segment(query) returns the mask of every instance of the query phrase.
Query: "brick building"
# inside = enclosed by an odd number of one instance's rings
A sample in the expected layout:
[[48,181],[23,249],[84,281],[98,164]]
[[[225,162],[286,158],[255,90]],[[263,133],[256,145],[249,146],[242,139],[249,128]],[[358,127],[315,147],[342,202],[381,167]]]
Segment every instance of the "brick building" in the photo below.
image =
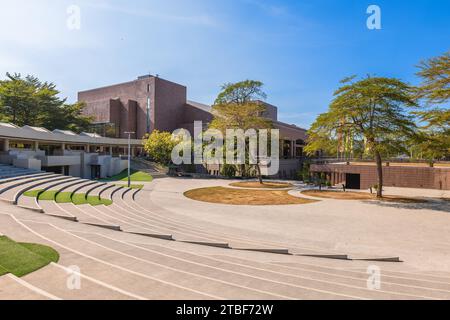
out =
[[[434,167],[430,167],[425,164],[411,164],[393,163],[389,164],[385,163],[383,166],[383,175],[384,185],[389,187],[421,188],[443,190],[450,190],[450,166],[442,165],[437,165]],[[377,169],[374,163],[330,163],[332,164],[311,165],[311,172],[317,174],[321,173],[325,174],[332,185],[344,184],[350,189],[367,189],[377,184]]]
[[[212,121],[211,106],[187,100],[187,87],[155,76],[148,75],[140,77],[133,81],[85,91],[78,92],[78,101],[86,103],[85,113],[94,117],[95,121],[94,128],[95,132],[103,136],[119,138],[127,138],[126,132],[135,132],[134,138],[139,139],[155,130],[171,132],[179,128],[185,128],[192,133],[194,121],[201,121],[206,125]],[[300,160],[303,156],[303,150],[306,138],[306,130],[293,125],[278,121],[278,108],[265,102],[261,102],[266,108],[265,116],[273,121],[275,128],[280,129],[281,143],[280,177],[293,177],[300,166]]]

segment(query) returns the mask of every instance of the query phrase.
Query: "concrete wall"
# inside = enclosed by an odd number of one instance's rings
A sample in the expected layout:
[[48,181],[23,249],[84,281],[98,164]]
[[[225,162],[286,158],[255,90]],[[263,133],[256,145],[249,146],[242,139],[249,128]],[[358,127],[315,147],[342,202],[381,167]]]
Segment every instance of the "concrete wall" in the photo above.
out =
[[41,161],[37,159],[31,158],[17,158],[19,159],[14,159],[12,164],[16,167],[40,171],[41,169]]
[[[384,185],[388,187],[422,188],[444,190],[450,190],[450,168],[413,167],[405,166],[392,166],[383,166]],[[344,176],[348,173],[361,175],[361,189],[368,189],[369,187],[377,184],[377,175],[376,166],[372,165],[356,165],[334,164],[326,165],[311,165],[311,172],[318,172],[331,173],[335,177],[340,174]],[[337,183],[344,181],[334,181]],[[338,180],[342,180],[341,176]]]

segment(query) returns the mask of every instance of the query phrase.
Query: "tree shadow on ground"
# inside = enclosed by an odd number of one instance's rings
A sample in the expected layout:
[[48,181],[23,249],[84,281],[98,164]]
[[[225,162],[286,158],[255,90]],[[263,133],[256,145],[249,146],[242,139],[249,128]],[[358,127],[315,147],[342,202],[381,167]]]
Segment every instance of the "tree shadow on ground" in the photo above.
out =
[[408,203],[402,202],[380,201],[363,201],[364,203],[386,208],[408,209],[413,210],[429,210],[450,213],[450,201],[446,200],[433,199],[425,198],[426,202],[420,203]]

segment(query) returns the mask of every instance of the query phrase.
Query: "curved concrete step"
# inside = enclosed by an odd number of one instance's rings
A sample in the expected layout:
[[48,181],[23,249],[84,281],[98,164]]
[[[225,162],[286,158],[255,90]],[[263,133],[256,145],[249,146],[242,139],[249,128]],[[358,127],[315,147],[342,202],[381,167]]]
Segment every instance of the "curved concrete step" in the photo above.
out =
[[60,218],[67,220],[73,221],[77,221],[77,218],[71,213],[63,209],[54,201],[39,201],[39,205],[42,209],[44,214],[55,217]]
[[54,187],[52,187],[52,190],[56,191],[58,194],[64,192],[70,188],[77,188],[86,183],[86,180],[77,178],[74,179],[76,180],[65,182]]
[[[450,282],[446,281],[443,282],[434,280],[426,279],[421,275],[404,275],[402,276],[390,274],[382,270],[382,275],[383,281],[394,284],[414,286],[438,290],[442,290],[450,292]],[[293,263],[279,262],[273,264],[278,267],[279,266],[290,268],[294,270],[305,269],[323,272],[330,272],[330,270],[337,275],[353,277],[367,280],[368,275],[367,270],[350,269],[350,270],[329,267],[318,265],[313,265],[306,263],[301,263],[297,262]]]
[[230,248],[228,243],[217,239],[204,237],[200,235],[190,233],[179,230],[173,230],[165,227],[165,226],[147,222],[139,216],[135,214],[130,211],[125,209],[118,205],[113,202],[113,204],[104,208],[104,213],[108,215],[112,218],[120,219],[126,223],[135,227],[149,229],[153,230],[159,234],[171,234],[174,240],[184,242],[208,246],[211,246],[225,248]]
[[[303,269],[296,270],[267,263],[259,262],[251,259],[251,254],[247,257],[234,257],[230,255],[201,255],[190,252],[182,251],[167,247],[156,245],[132,243],[132,245],[152,250],[161,253],[192,260],[213,266],[220,266],[227,269],[245,271],[251,274],[258,274],[262,275],[268,272],[280,280],[283,279],[288,282],[297,281],[296,278],[301,278],[319,281],[326,283],[339,284],[346,286],[350,286],[362,289],[367,289],[367,273],[364,273],[364,277],[349,277],[336,274],[332,268],[326,272]],[[414,297],[427,297],[435,299],[448,299],[450,296],[450,291],[437,290],[430,288],[411,285],[408,284],[404,285],[392,283],[383,278],[382,289],[378,291],[378,298],[407,299],[410,295]],[[104,235],[100,235],[112,241],[120,241]],[[370,298],[377,298],[375,295]]]
[[96,183],[86,185],[81,188],[80,188],[73,193],[76,194],[84,194],[88,197],[89,193],[99,188],[105,187],[106,183],[94,182]]
[[[182,261],[131,247],[123,248],[122,245],[112,244],[106,245],[97,243],[89,239],[58,230],[50,231],[47,227],[46,232],[77,249],[88,254],[97,255],[115,255],[114,262],[132,270],[155,276],[164,281],[176,281],[176,283],[192,290],[199,290],[215,297],[229,299],[242,299],[244,293],[246,298],[260,299],[264,296],[267,300],[270,296],[287,299],[306,298],[312,299],[321,295],[330,299],[351,298],[337,293],[319,291],[312,288],[286,284],[264,278],[245,275],[216,268],[211,268],[186,261]],[[47,226],[33,226],[34,229],[43,230]]]
[[[50,265],[38,271],[21,278],[26,282],[51,294],[59,297],[65,300],[125,300],[136,299],[136,296],[102,282],[90,277],[85,276],[81,270],[71,269],[56,263],[51,263]],[[70,277],[75,278],[79,276],[80,288],[75,287],[76,281],[69,283],[75,286],[69,288],[68,283]]]
[[122,253],[116,250],[104,247],[49,225],[24,222],[26,226],[39,234],[45,234],[46,238],[51,239],[54,247],[62,247],[82,257],[76,259],[77,264],[84,273],[106,282],[120,288],[129,287],[128,291],[148,298],[159,299],[222,299],[233,296],[239,298],[244,298],[246,292],[251,298],[262,299],[268,299],[270,294],[263,295],[251,290],[244,292],[237,286],[196,275],[178,271],[177,269],[165,266],[159,263],[151,263],[130,254]]
[[[212,243],[218,243],[218,246],[222,246],[227,243],[227,247],[239,250],[264,252],[278,254],[290,254],[288,248],[284,248],[280,246],[268,245],[263,243],[251,242],[228,236],[216,235],[210,232],[200,230],[200,231],[190,228],[183,227],[185,226],[168,223],[159,218],[145,213],[141,210],[138,210],[133,207],[128,199],[124,200],[118,197],[113,205],[118,212],[122,208],[126,209],[126,214],[141,222],[151,226],[167,230],[173,234],[176,240],[197,244],[207,243],[209,246]],[[191,240],[190,238],[202,239],[201,241],[195,240]],[[129,197],[129,193],[125,193],[125,198]],[[313,254],[315,252],[311,251],[307,253]]]
[[110,200],[113,200],[113,195],[123,189],[123,187],[121,186],[115,186],[106,190],[102,193],[102,198]]
[[[385,291],[379,291],[369,290],[366,283],[359,282],[357,283],[346,284],[307,277],[299,275],[295,276],[275,272],[241,264],[213,261],[207,258],[200,259],[193,255],[186,254],[181,257],[179,253],[162,253],[159,251],[145,248],[113,239],[98,235],[81,234],[81,238],[89,240],[96,244],[135,256],[148,261],[160,263],[172,267],[176,267],[189,272],[214,278],[226,279],[231,282],[232,280],[241,283],[246,283],[246,279],[249,277],[254,279],[253,285],[255,289],[257,288],[263,290],[265,281],[273,284],[274,288],[272,292],[276,293],[278,288],[278,293],[287,296],[296,292],[294,298],[301,298],[301,289],[307,289],[312,297],[318,291],[332,293],[346,297],[369,299],[428,299],[434,297],[422,296],[418,296],[407,293],[401,293]],[[445,297],[440,294],[439,298]],[[254,284],[258,281],[258,285]]]
[[[69,211],[65,210],[58,205],[55,201],[39,201],[39,205],[43,210],[45,214],[56,217],[64,219],[73,221],[77,221],[77,218]],[[73,183],[69,183],[65,185],[64,184],[59,186],[58,189],[59,192],[67,192],[74,193],[83,188],[87,187],[92,186],[95,182],[88,180],[81,179]]]
[[28,183],[33,181],[37,181],[41,179],[45,179],[47,177],[53,176],[53,174],[47,173],[44,173],[40,174],[21,177],[21,179],[13,179],[5,181],[0,184],[0,194],[7,191],[8,190],[17,186]]
[[65,212],[76,217],[77,221],[81,223],[100,227],[114,230],[119,231],[121,230],[119,225],[112,224],[107,221],[85,212],[91,208],[91,205],[75,205],[71,203],[60,203],[62,204],[55,204]]
[[20,195],[24,192],[40,188],[38,187],[47,183],[63,180],[68,178],[61,175],[52,175],[52,176],[36,180],[30,181],[26,183],[21,183],[17,185],[8,187],[8,190],[2,192],[0,196],[0,200],[13,204],[17,204],[17,200]]
[[109,189],[114,187],[116,185],[110,184],[105,184],[102,188],[98,188],[94,190],[89,194],[92,196],[94,196],[102,199],[103,195],[101,195]]
[[124,232],[129,233],[155,238],[166,240],[174,240],[172,234],[165,234],[151,228],[142,227],[142,226],[131,223],[128,221],[116,216],[111,215],[109,210],[108,210],[107,206],[93,206],[89,207],[85,207],[83,212],[92,217],[96,217],[100,218],[104,221],[106,221],[111,224],[120,226],[120,230]]
[[65,188],[66,189],[61,189],[60,192],[65,192],[74,194],[75,193],[80,193],[80,190],[82,190],[91,186],[92,186],[98,182],[96,182],[91,180],[87,180],[83,179],[83,182],[79,184]]
[[59,298],[48,293],[40,289],[35,287],[23,280],[18,278],[11,274],[7,274],[0,277],[0,300],[60,300]]
[[[40,205],[37,197],[30,197],[26,196],[21,193],[16,201],[18,206],[26,209],[42,213],[45,213]],[[61,186],[69,184],[79,180],[78,178],[68,177],[65,179],[59,180],[55,182],[49,182],[39,186],[39,189],[43,192],[56,189]]]
[[[434,298],[445,297],[443,293],[438,290],[411,288],[405,285],[392,284],[392,279],[387,280],[383,274],[382,292],[369,293],[363,288],[367,278],[367,274],[361,272],[359,277],[342,276],[342,270],[337,268],[319,267],[326,260],[316,260],[316,264],[311,264],[310,268],[321,268],[321,271],[280,266],[279,264],[258,262],[242,257],[242,253],[238,258],[231,256],[234,251],[228,250],[228,256],[219,255],[205,256],[190,253],[194,247],[189,247],[189,251],[185,250],[182,244],[167,247],[159,242],[155,244],[133,244],[116,239],[113,232],[105,230],[105,234],[110,233],[110,238],[102,235],[79,232],[70,232],[78,237],[61,237],[56,234],[40,228],[49,227],[51,232],[53,227],[43,224],[25,222],[41,235],[45,237],[39,241],[32,238],[20,238],[20,232],[17,240],[43,243],[42,240],[49,239],[64,245],[63,249],[53,242],[48,243],[60,252],[65,265],[77,265],[81,267],[84,273],[110,284],[121,284],[123,290],[140,290],[145,294],[145,288],[136,288],[129,286],[132,282],[128,276],[135,276],[144,272],[143,280],[139,282],[149,284],[146,276],[160,274],[153,269],[154,263],[162,266],[172,275],[165,278],[158,277],[159,281],[178,279],[179,275],[173,274],[175,268],[178,272],[189,272],[183,277],[192,277],[200,275],[211,279],[220,268],[220,272],[214,279],[230,283],[227,277],[240,280],[238,284],[248,289],[258,290],[265,285],[265,281],[274,282],[275,291],[269,293],[282,295],[281,284],[289,283],[289,288],[294,287],[308,288],[305,299],[311,299],[319,295],[318,299],[326,299],[326,295],[331,292],[345,298],[398,299]],[[8,223],[0,216],[0,230],[9,234]],[[240,290],[232,295],[245,298],[249,298],[244,291]],[[123,264],[109,259],[122,256],[124,260]],[[92,262],[105,264],[90,269]],[[293,257],[291,259],[306,261],[307,258]],[[16,234],[20,228],[15,226],[11,230]],[[122,280],[116,279],[117,270],[120,274]],[[295,292],[285,288],[287,295]],[[160,298],[161,292],[151,292]],[[111,264],[120,269],[111,270]],[[70,257],[71,261],[64,261],[66,256]],[[67,236],[60,228],[55,229]],[[124,273],[124,267],[130,274]],[[85,237],[88,242],[82,242]],[[211,251],[220,250],[211,248]],[[69,255],[65,253],[70,249]],[[254,254],[249,252],[249,257]],[[210,282],[206,285],[211,286]],[[272,258],[276,256],[267,256]]]
[[108,186],[106,183],[102,183],[102,184],[96,186],[92,188],[86,192],[86,196],[96,197],[98,198],[100,193],[105,190],[103,189]]
[[[131,210],[140,214],[147,219],[151,219],[156,223],[163,223],[168,227],[172,227],[195,233],[202,234],[206,237],[211,237],[220,238],[230,243],[230,245],[240,249],[246,249],[263,251],[267,248],[275,248],[288,249],[289,253],[301,256],[323,258],[331,259],[350,260],[350,258],[348,254],[331,250],[304,246],[285,243],[271,242],[263,240],[250,238],[239,233],[239,235],[224,229],[219,231],[216,230],[212,231],[198,225],[194,225],[186,221],[180,221],[179,219],[175,218],[169,213],[163,215],[155,210],[150,210],[144,207],[137,202],[132,200],[134,199],[138,193],[131,194],[133,195],[127,194],[124,195],[125,206]],[[274,253],[278,252],[274,249]]]
[[[12,237],[21,241],[28,242],[42,243],[51,246],[60,253],[60,259],[59,264],[66,266],[78,266],[84,275],[135,295],[146,299],[155,300],[171,299],[180,300],[184,299],[195,300],[213,299],[214,297],[203,293],[197,290],[190,290],[179,285],[174,281],[164,281],[154,276],[137,271],[131,270],[117,263],[107,255],[91,253],[88,249],[89,245],[85,248],[77,246],[72,246],[71,241],[66,241],[55,235],[51,231],[56,229],[48,225],[17,221],[10,216],[0,215],[0,227],[7,228],[9,233]],[[80,244],[86,246],[85,242]],[[80,242],[75,239],[75,243]]]
[[18,172],[13,172],[0,174],[0,184],[4,182],[6,182],[14,180],[20,180],[20,178],[24,177],[31,176],[39,174],[38,172],[22,171]]

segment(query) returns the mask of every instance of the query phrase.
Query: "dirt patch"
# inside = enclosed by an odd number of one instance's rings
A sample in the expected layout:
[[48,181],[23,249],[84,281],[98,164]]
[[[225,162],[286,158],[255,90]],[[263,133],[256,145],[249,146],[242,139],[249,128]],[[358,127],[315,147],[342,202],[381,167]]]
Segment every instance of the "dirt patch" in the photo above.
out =
[[376,195],[368,193],[357,192],[327,191],[311,190],[307,190],[300,193],[305,195],[310,196],[322,198],[342,200],[376,200],[389,202],[410,203],[426,203],[427,201],[422,199],[412,198],[397,196],[385,196],[381,199],[377,199]]
[[267,182],[264,182],[262,185],[261,183],[252,181],[253,182],[239,182],[230,184],[230,186],[235,187],[245,188],[266,189],[277,189],[292,188],[293,186],[292,184],[288,183]]
[[299,198],[289,195],[287,191],[277,190],[256,190],[236,189],[221,187],[212,187],[208,188],[203,188],[191,190],[184,193],[185,196],[194,200],[212,203],[236,205],[286,205],[307,204],[316,202],[318,201],[307,199]]

